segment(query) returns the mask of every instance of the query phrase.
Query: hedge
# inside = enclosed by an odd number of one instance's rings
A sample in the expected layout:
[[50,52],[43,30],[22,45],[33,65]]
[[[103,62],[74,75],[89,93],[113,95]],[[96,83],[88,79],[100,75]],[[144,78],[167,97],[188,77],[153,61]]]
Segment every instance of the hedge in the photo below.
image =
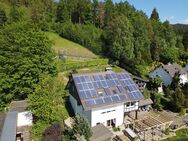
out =
[[109,60],[107,59],[93,59],[95,60],[80,61],[63,61],[59,63],[58,70],[62,72],[63,71],[65,71],[77,69],[88,67],[96,66],[101,65],[107,65]]

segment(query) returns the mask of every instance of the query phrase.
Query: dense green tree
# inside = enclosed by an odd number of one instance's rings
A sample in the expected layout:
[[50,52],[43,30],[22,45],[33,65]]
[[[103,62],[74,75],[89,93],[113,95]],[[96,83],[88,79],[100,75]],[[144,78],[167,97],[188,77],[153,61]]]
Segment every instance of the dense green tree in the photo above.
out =
[[32,112],[34,116],[34,120],[37,121],[41,120],[49,124],[51,124],[55,122],[60,121],[62,117],[61,113],[62,109],[62,97],[61,88],[59,84],[55,79],[48,76],[44,75],[41,80],[40,82],[36,87],[35,91],[31,94],[29,96],[29,108]]
[[77,141],[72,128],[68,127],[65,126],[65,127],[62,134],[62,141]]
[[105,7],[104,20],[104,25],[106,25],[113,19],[114,7],[112,0],[105,0]]
[[161,53],[160,57],[162,62],[166,63],[170,62],[173,63],[178,61],[179,57],[179,53],[178,48],[173,47],[171,48],[167,48],[162,50]]
[[180,50],[184,50],[183,39],[183,37],[179,35],[177,35],[176,39],[177,37],[176,43],[176,47],[180,49]]
[[168,49],[169,48],[174,47],[176,47],[176,40],[177,40],[174,29],[173,28],[168,21],[165,21],[162,25],[162,33],[161,33],[163,38],[164,38],[167,44]]
[[188,97],[188,83],[187,83],[183,86],[183,90],[186,97]]
[[99,10],[99,4],[98,0],[93,0],[92,9],[93,7],[92,11],[93,9],[93,23],[94,23],[96,27],[100,27],[100,23]]
[[0,26],[3,26],[7,21],[8,20],[6,14],[4,10],[0,9]]
[[159,111],[163,110],[163,106],[164,107],[161,103],[162,95],[158,93],[152,93],[151,97],[154,103],[153,106],[153,108]]
[[144,89],[143,95],[145,99],[147,99],[151,97],[151,94],[149,90],[148,89]]
[[160,19],[159,20],[159,15],[157,10],[158,9],[154,8],[150,17],[151,20],[155,20],[159,21]]
[[106,32],[104,36],[105,42],[106,43],[105,48],[106,46],[105,50],[106,54],[108,52],[111,58],[112,57],[115,59],[122,60],[120,59],[125,59],[128,61],[132,61],[130,60],[134,59],[134,52],[133,39],[134,41],[133,34],[133,28],[131,24],[127,18],[125,16],[121,15],[122,16],[118,16],[109,23],[106,28]]
[[81,137],[79,136],[84,136],[87,141],[89,141],[89,140],[92,135],[91,127],[90,127],[88,122],[86,118],[78,114],[77,116],[76,114],[73,124],[73,131],[74,135],[75,135],[79,138]]
[[90,0],[79,0],[79,2],[77,4],[76,12],[78,15],[78,23],[92,23],[92,5]]
[[158,88],[161,87],[162,83],[162,81],[160,77],[160,76],[155,77],[157,78],[150,78],[148,85],[149,89],[154,91],[158,91]]
[[64,0],[60,0],[57,7],[57,20],[58,22],[69,21],[67,20],[71,21],[71,13],[69,13],[67,8],[66,5],[66,1]]
[[151,43],[151,55],[153,60],[155,61],[159,61],[160,59],[160,52],[159,39],[156,35],[152,40]]
[[92,4],[90,0],[60,0],[58,4],[57,13],[57,17],[58,21],[65,22],[69,21],[70,22],[83,24],[92,23],[93,21],[93,17]]
[[176,86],[174,93],[173,92],[171,99],[172,97],[172,104],[173,108],[172,109],[177,112],[180,112],[181,109],[184,105],[186,101],[185,96],[183,93],[183,92],[180,86],[178,86],[177,88]]
[[11,8],[9,16],[10,17],[9,21],[11,22],[15,22],[22,21],[24,16],[24,11],[18,7],[15,6]]
[[76,8],[78,1],[76,0],[60,0],[58,4],[57,11],[57,20],[60,21],[66,22],[67,21],[71,22],[74,15],[75,10],[76,12]]
[[56,20],[56,8],[53,0],[44,0],[46,1],[41,0],[37,1],[37,2],[34,0],[31,3],[30,8],[29,6],[30,12],[30,14],[32,22],[37,26],[35,27],[39,27],[38,28],[43,30],[46,31],[50,30],[51,26]]
[[179,85],[180,83],[180,73],[178,72],[176,73],[175,74],[172,80],[171,87],[174,91]]
[[53,54],[51,48],[51,43],[43,33],[35,31],[33,28],[26,23],[22,23],[18,23],[12,24],[4,26],[4,27],[0,33],[0,72],[0,79],[1,77],[0,86],[0,95],[1,99],[5,102],[9,102],[15,99],[23,99],[27,98],[27,95],[33,92],[36,84],[39,82],[40,75],[44,73],[55,75],[56,74],[56,70],[53,63]]
[[122,15],[122,14],[128,18],[129,20],[133,20],[131,19],[134,18],[140,13],[135,10],[134,6],[130,5],[127,1],[124,2],[117,3],[113,6],[115,7],[113,12],[114,12],[115,15]]
[[147,62],[145,63],[149,63],[151,62],[150,45],[150,40],[148,34],[147,26],[146,21],[147,19],[142,16],[142,14],[140,14],[138,15],[133,18],[133,23],[132,21],[134,29],[133,33],[134,41],[133,40],[134,44],[134,49],[135,59],[138,64],[142,63],[142,61]]
[[183,38],[183,43],[186,51],[188,51],[188,31],[184,33]]

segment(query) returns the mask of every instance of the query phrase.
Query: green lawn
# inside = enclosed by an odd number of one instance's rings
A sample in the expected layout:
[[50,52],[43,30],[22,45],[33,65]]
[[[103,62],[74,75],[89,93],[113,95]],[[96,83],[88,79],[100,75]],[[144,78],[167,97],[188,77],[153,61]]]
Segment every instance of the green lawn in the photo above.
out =
[[63,53],[69,56],[73,56],[87,58],[97,58],[97,56],[86,48],[78,44],[61,37],[57,34],[50,32],[45,32],[45,33],[53,43],[53,47],[56,53],[58,53],[58,49],[59,50],[63,51]]
[[181,129],[177,131],[176,132],[176,136],[174,137],[163,140],[164,141],[188,141],[188,129],[187,128],[185,129]]

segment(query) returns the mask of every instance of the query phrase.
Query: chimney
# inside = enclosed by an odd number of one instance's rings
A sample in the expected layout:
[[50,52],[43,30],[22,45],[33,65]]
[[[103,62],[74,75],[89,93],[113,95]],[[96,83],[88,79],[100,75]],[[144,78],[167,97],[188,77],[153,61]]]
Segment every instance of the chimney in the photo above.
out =
[[111,66],[107,66],[105,69],[105,71],[112,71],[112,67]]

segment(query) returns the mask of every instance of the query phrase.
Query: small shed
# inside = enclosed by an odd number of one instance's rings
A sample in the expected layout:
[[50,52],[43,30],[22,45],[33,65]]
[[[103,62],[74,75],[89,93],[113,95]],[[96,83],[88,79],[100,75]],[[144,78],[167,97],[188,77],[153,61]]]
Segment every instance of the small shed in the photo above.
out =
[[97,125],[93,127],[92,128],[93,135],[92,136],[90,140],[93,141],[111,141],[112,138],[114,134],[107,128],[102,124],[98,124],[100,125]]
[[1,112],[0,115],[0,138],[1,136],[1,135],[4,123],[6,115],[6,113]]
[[3,127],[1,136],[0,141],[14,141],[16,140],[17,120],[17,112],[8,112],[6,115],[5,122],[4,120],[4,125]]
[[0,117],[0,131],[2,131],[0,134],[0,141],[12,141],[19,140],[30,141],[30,136],[29,131],[33,123],[33,119],[31,111],[27,111],[28,102],[27,100],[24,100],[20,101],[12,101],[8,109],[8,112],[2,116],[1,114]]

